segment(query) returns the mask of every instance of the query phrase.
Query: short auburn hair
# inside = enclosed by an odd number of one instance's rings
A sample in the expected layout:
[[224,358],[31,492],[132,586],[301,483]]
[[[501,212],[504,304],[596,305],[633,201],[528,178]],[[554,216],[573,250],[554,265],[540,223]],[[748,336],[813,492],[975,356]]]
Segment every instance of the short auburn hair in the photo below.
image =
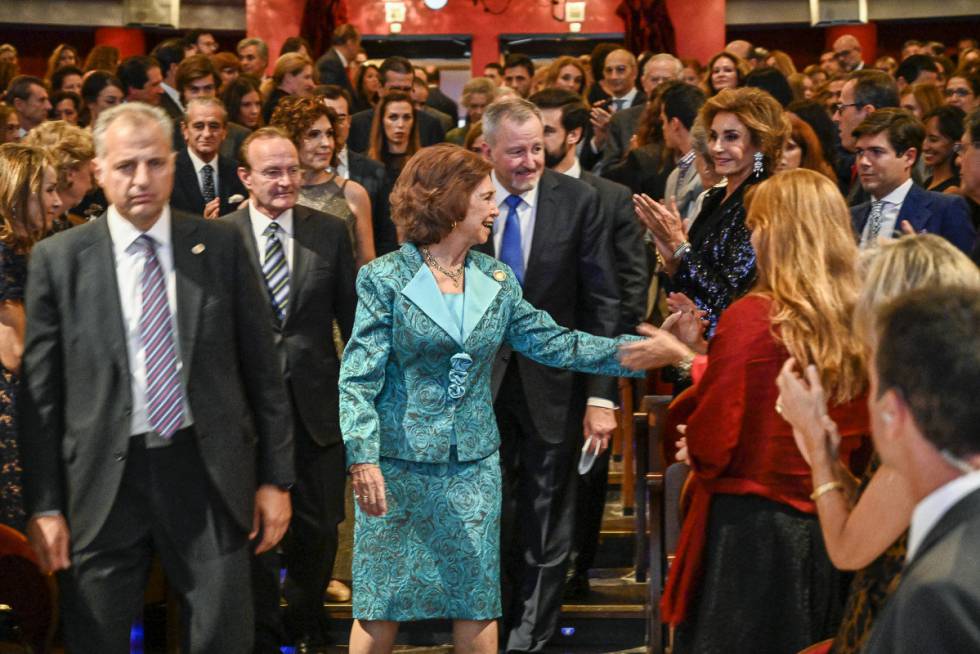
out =
[[483,179],[488,176],[492,168],[489,162],[478,155],[454,144],[444,143],[421,149],[409,159],[397,180],[390,196],[391,217],[403,239],[421,246],[437,243],[450,233],[457,223],[465,217],[471,195]]

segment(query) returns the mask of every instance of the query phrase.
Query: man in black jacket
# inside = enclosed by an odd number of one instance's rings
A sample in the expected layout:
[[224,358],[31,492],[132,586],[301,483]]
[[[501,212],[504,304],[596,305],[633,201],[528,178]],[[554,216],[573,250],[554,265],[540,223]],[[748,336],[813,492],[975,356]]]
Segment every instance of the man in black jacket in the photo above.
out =
[[311,645],[323,644],[323,595],[330,577],[337,548],[337,527],[344,517],[345,456],[339,425],[337,380],[339,373],[339,359],[332,332],[335,320],[343,340],[350,338],[355,306],[353,251],[345,224],[341,218],[296,205],[300,186],[298,153],[290,140],[276,128],[263,128],[253,133],[243,145],[246,156],[239,173],[250,194],[249,205],[221,219],[237,226],[266,293],[271,311],[259,311],[272,323],[280,372],[284,376],[292,410],[297,474],[291,493],[295,514],[283,544],[283,560],[273,551],[256,558],[253,567],[256,613],[256,654],[276,654],[284,639],[280,616],[280,568],[286,568],[284,591],[287,602],[286,627],[294,641]]
[[360,47],[360,35],[357,29],[351,24],[342,24],[336,28],[332,36],[332,48],[317,60],[316,65],[320,84],[330,84],[339,86],[351,94],[355,93],[348,74],[348,65],[355,57]]

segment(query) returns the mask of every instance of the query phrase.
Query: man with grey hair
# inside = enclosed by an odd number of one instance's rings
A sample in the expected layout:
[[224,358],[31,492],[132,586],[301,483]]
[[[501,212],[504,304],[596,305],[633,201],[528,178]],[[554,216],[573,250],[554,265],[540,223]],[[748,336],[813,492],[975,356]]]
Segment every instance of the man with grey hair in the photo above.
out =
[[494,101],[497,87],[491,79],[484,77],[477,77],[468,81],[462,89],[461,102],[466,112],[466,125],[449,130],[446,135],[446,141],[460,145],[464,144],[468,132],[471,126],[480,121],[487,106]]
[[[502,628],[506,652],[541,652],[556,629],[574,528],[575,485],[574,468],[584,434],[594,449],[604,450],[616,425],[614,414],[617,392],[616,379],[557,371],[538,364],[503,347],[494,362],[495,411],[500,432],[503,481],[501,564],[505,601]],[[561,326],[606,336],[614,335],[619,315],[619,294],[611,250],[610,223],[601,216],[596,191],[586,183],[545,168],[544,128],[538,109],[525,99],[509,97],[491,103],[483,114],[484,154],[494,167],[491,175],[500,209],[492,239],[478,248],[510,265],[520,282],[527,302],[549,313]]]
[[20,442],[25,472],[28,536],[44,572],[58,572],[65,642],[72,653],[129,653],[130,628],[140,609],[150,562],[158,555],[171,588],[182,598],[183,652],[251,652],[253,635],[249,556],[275,547],[287,527],[291,512],[288,488],[294,480],[291,417],[257,271],[248,261],[243,241],[232,225],[202,219],[169,208],[174,171],[169,117],[159,108],[132,102],[101,113],[94,130],[96,177],[111,206],[94,221],[45,239],[32,250],[22,374]]
[[269,61],[269,52],[267,44],[261,38],[251,37],[240,40],[237,45],[236,50],[241,62],[242,72],[252,76],[261,81],[265,79]]
[[836,39],[832,48],[834,53],[834,57],[838,63],[842,71],[847,72],[855,72],[864,68],[864,63],[862,57],[862,48],[858,39],[851,34],[845,34]]
[[[227,111],[220,99],[208,96],[189,99],[181,124],[184,146],[177,153],[175,167],[175,180],[171,203],[172,207],[211,219],[235,211],[248,194],[238,177],[236,162],[221,154],[220,150],[227,135]],[[239,202],[231,203],[232,196],[240,196]]]
[[652,97],[657,86],[664,81],[679,80],[683,70],[683,64],[675,57],[667,53],[661,53],[653,56],[644,63],[641,79],[643,90],[643,102],[617,112],[610,119],[603,139],[600,131],[596,130],[596,136],[588,141],[582,150],[581,159],[582,165],[596,174],[600,174],[621,161],[630,149],[630,141],[636,132],[648,98]]

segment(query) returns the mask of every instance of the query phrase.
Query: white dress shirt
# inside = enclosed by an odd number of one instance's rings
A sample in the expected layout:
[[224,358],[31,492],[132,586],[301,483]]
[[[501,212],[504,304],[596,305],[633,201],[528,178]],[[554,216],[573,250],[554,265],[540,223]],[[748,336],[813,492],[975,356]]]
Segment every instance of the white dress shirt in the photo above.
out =
[[185,111],[179,92],[175,88],[171,87],[165,83],[161,83],[161,87],[166,94],[173,100],[176,105],[182,112]]
[[337,153],[337,165],[335,169],[337,174],[341,177],[346,179],[350,179],[349,170],[349,158],[347,145],[343,149]]
[[[145,259],[139,246],[134,243],[144,233],[120,215],[114,205],[109,206],[107,219],[114,257],[117,284],[125,331],[133,406],[132,410],[130,434],[134,435],[152,432],[147,409],[147,386],[145,356],[140,338],[139,325],[142,309],[142,295],[141,280]],[[170,209],[165,207],[158,220],[145,233],[154,240],[156,255],[163,273],[167,289],[167,297],[171,318],[178,373],[182,370],[182,365],[177,314],[176,277],[174,266]],[[186,387],[181,379],[184,397],[184,417],[181,427],[185,428],[193,424]]]
[[581,165],[579,161],[578,157],[576,157],[573,162],[572,166],[568,170],[563,173],[566,175],[572,177],[576,179],[581,179],[582,171]]
[[[293,277],[294,244],[293,209],[288,209],[278,216],[275,221],[280,225],[279,237],[283,244],[291,281]],[[263,262],[268,238],[263,233],[273,221],[254,206],[254,201],[250,200],[248,205],[251,227],[257,246],[260,268]]]
[[959,477],[938,488],[918,503],[913,512],[910,523],[906,561],[912,561],[929,532],[935,527],[946,513],[962,499],[974,491],[980,488],[980,469]]
[[220,197],[218,158],[217,151],[209,162],[201,159],[194,153],[192,149],[188,147],[187,151],[195,171],[200,189],[203,196],[204,186],[204,178],[202,170],[205,165],[211,165],[213,172],[215,197]]
[[[896,229],[898,216],[905,199],[913,184],[911,177],[882,199],[882,215],[878,238],[891,239]],[[872,247],[877,244],[870,242],[871,219],[868,219],[864,227],[860,242],[862,248]],[[872,202],[876,199],[872,195]]]
[[[608,105],[611,110],[617,111],[632,107],[638,92],[637,88],[634,86],[627,93],[622,96],[616,97],[611,97]],[[616,109],[617,104],[621,105],[619,109]]]
[[[527,270],[532,243],[539,184],[535,184],[533,188],[519,195],[523,201],[517,206],[517,213],[521,231],[521,244],[525,270]],[[505,201],[511,193],[501,185],[494,170],[490,175],[495,188],[497,205],[500,212],[494,224],[493,235],[495,251],[499,254],[508,214],[509,208]]]

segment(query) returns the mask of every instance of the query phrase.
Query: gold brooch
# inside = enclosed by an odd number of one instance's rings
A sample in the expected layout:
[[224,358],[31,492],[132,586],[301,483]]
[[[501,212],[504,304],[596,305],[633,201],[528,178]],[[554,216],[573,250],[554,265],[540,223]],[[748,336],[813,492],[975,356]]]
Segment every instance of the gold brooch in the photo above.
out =
[[204,252],[206,248],[203,243],[198,243],[191,248],[191,252],[196,255]]
[[494,270],[493,275],[494,279],[499,282],[504,282],[506,278],[506,273],[501,270]]

